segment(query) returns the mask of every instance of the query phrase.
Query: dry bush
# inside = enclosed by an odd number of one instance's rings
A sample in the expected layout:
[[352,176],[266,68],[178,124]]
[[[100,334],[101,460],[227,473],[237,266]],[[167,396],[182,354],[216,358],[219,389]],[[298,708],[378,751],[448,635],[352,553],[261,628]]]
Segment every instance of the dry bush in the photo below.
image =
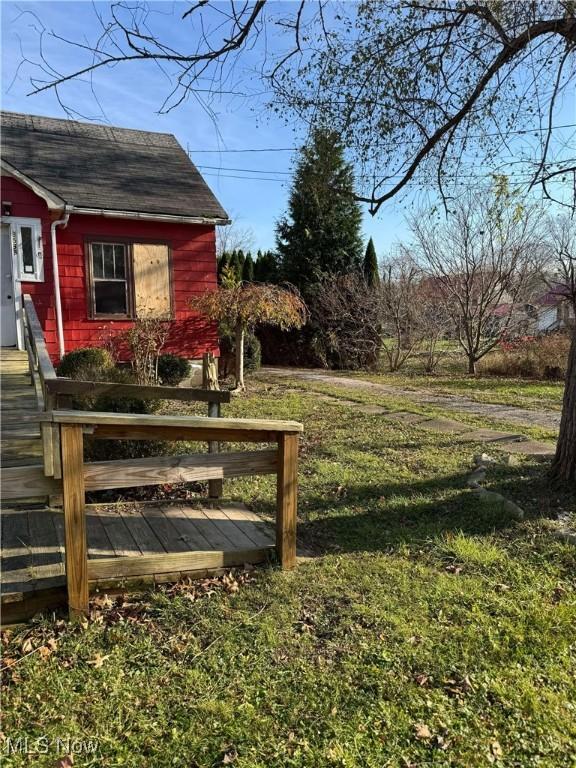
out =
[[380,288],[369,288],[362,275],[352,274],[338,276],[328,275],[319,280],[315,297],[310,309],[310,322],[313,332],[312,344],[316,355],[325,367],[354,370],[373,367],[378,364],[382,342],[381,317],[382,319]]
[[558,333],[547,336],[539,337],[524,337],[518,340],[501,342],[498,349],[488,354],[480,364],[480,372],[485,375],[506,376],[554,380],[561,380],[565,377],[570,341],[568,335]]
[[129,360],[137,383],[141,385],[155,385],[159,383],[158,370],[158,363],[161,352],[166,343],[170,328],[170,323],[164,319],[148,317],[136,319],[132,326],[119,332],[110,332],[104,339],[104,344],[116,360]]

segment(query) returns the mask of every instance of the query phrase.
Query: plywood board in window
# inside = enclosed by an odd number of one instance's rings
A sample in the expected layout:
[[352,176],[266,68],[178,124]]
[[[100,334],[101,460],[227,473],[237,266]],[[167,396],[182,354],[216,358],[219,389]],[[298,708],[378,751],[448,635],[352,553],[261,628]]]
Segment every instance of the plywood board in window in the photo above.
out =
[[169,317],[171,313],[169,250],[167,246],[162,244],[145,244],[133,243],[133,268],[136,317]]

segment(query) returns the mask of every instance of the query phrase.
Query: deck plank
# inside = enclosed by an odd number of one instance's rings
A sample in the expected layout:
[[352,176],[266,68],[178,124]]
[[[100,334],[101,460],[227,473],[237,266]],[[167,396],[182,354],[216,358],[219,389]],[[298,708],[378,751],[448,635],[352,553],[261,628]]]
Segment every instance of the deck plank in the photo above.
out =
[[46,509],[34,509],[28,511],[28,521],[30,533],[32,569],[31,587],[35,589],[38,585],[43,589],[48,589],[65,585],[65,576],[64,553],[60,546],[54,523],[54,513]]
[[42,457],[42,444],[38,424],[28,424],[30,416],[38,412],[38,403],[35,389],[31,378],[27,353],[19,350],[2,348],[0,352],[0,407],[2,415],[2,434],[0,444],[0,467],[17,467],[37,464]]
[[206,513],[207,509],[203,508],[199,506],[183,505],[182,509],[186,517],[194,521],[197,529],[210,544],[211,549],[216,550],[228,551],[234,549],[234,542],[217,526],[213,520],[210,520]]
[[116,556],[133,556],[142,554],[138,546],[126,525],[121,515],[117,511],[93,509],[94,513],[99,517],[109,538],[111,544]]
[[231,503],[221,503],[220,508],[225,516],[232,521],[253,541],[255,546],[259,547],[269,545],[275,543],[275,530],[272,524],[262,520],[258,515],[238,505]]
[[211,544],[202,533],[199,527],[194,520],[190,519],[185,513],[182,504],[163,504],[162,509],[164,513],[171,521],[178,531],[183,540],[188,544],[188,548],[192,551],[203,550],[212,550]]
[[154,528],[149,522],[139,509],[128,509],[121,512],[124,522],[138,546],[142,554],[159,554],[167,551],[159,538],[156,534]]
[[32,559],[30,537],[27,511],[12,509],[4,509],[1,516],[2,528],[1,532],[2,540],[2,557],[1,561],[2,575],[1,591],[3,596],[7,593],[19,593],[32,588]]
[[[128,586],[131,577],[141,585],[143,578],[160,581],[177,579],[183,571],[192,576],[221,572],[223,567],[240,565],[245,562],[265,562],[274,546],[274,528],[242,505],[235,503],[166,503],[124,505],[114,509],[89,504],[86,510],[89,570],[92,586],[102,579]],[[5,510],[2,515],[3,578],[2,591],[2,606],[6,617],[28,618],[37,610],[49,609],[65,600],[64,516],[61,510],[42,507],[27,509],[17,508]]]
[[[28,562],[29,561],[30,541],[30,536],[27,511],[15,509],[4,509],[1,514],[2,554],[3,569],[7,568],[6,559],[23,558]],[[14,564],[14,567],[24,567],[23,564]]]
[[189,547],[170,518],[165,515],[161,506],[144,505],[142,509],[142,514],[154,531],[156,536],[160,541],[166,552],[184,552],[189,551]]
[[88,558],[92,558],[96,559],[100,558],[113,557],[116,553],[111,543],[106,529],[100,516],[91,508],[87,507],[86,512]]

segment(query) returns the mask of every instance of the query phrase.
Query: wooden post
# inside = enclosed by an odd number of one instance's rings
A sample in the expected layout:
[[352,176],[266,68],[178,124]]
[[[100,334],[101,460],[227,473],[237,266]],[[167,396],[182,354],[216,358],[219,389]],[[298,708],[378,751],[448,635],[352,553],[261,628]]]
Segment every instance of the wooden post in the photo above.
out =
[[65,533],[65,554],[67,587],[70,618],[87,615],[89,607],[87,545],[85,510],[85,494],[83,452],[83,436],[81,424],[61,424],[62,479]]
[[[45,476],[50,477],[55,476],[55,465],[56,461],[54,453],[54,445],[52,425],[48,423],[44,423],[40,425],[42,441],[42,446],[44,469]],[[55,409],[56,404],[54,396],[46,393],[44,395],[44,412],[50,412]]]
[[289,569],[296,566],[296,530],[297,508],[298,462],[298,433],[282,433],[278,439],[277,509],[276,520],[276,547],[278,556],[283,569]]
[[[203,388],[210,390],[219,390],[217,360],[212,353],[208,352],[203,355]],[[219,479],[209,481],[209,498],[221,498],[223,494],[223,481]],[[221,416],[220,403],[208,403],[208,416],[217,418]],[[208,453],[219,453],[219,443],[211,440],[208,444]]]

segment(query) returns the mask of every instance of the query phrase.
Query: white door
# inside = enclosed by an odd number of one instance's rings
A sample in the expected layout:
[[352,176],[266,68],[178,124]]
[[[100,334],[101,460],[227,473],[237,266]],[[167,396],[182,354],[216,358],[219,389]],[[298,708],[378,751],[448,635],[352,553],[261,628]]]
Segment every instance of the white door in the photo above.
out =
[[2,224],[1,229],[0,252],[1,280],[0,309],[1,307],[0,321],[1,347],[17,346],[17,329],[13,274],[13,262],[10,238],[10,227]]

